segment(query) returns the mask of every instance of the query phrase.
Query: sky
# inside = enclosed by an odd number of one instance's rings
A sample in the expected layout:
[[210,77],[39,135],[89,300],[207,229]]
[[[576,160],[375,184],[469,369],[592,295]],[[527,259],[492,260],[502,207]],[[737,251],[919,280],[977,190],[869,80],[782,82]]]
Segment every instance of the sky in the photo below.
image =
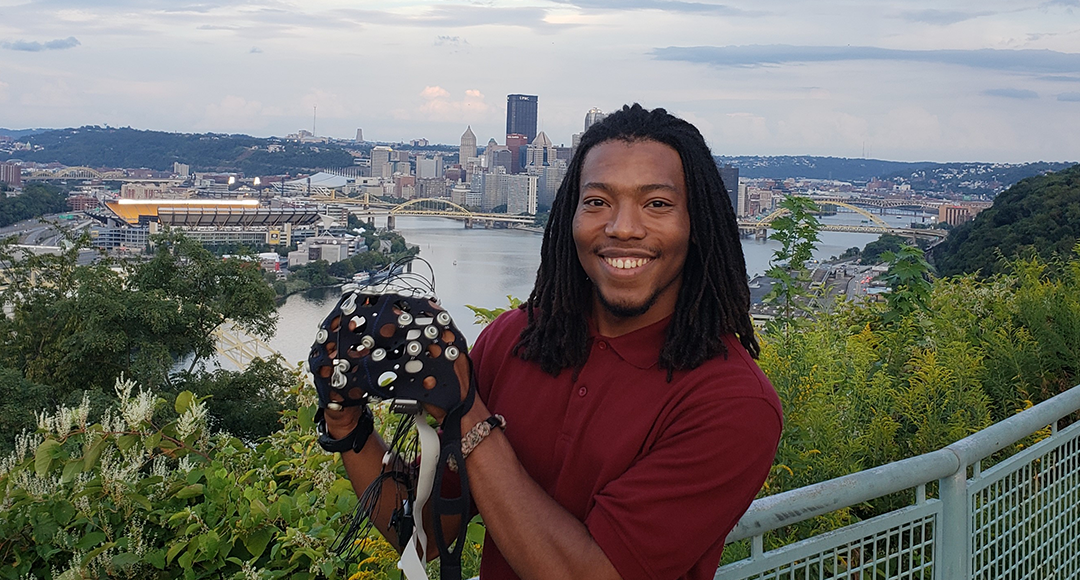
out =
[[539,95],[539,126],[555,144],[569,144],[592,106],[608,112],[632,102],[663,108],[696,124],[717,155],[820,155],[914,161],[1080,161],[1080,0],[987,0],[960,2],[921,0],[708,1],[674,0],[503,0],[414,2],[402,0],[0,0],[0,127],[16,128],[104,125],[190,133],[216,132],[280,137],[303,128],[331,138],[353,138],[360,127],[366,140],[396,142],[421,138],[454,145],[469,125],[480,143],[504,141],[506,95],[519,93]]

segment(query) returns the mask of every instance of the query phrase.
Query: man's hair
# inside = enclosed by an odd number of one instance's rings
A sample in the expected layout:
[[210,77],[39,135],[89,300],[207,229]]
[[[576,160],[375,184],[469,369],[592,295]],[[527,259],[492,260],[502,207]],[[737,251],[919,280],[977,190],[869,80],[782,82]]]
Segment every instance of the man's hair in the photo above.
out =
[[687,191],[690,222],[690,239],[676,306],[659,357],[659,367],[669,371],[691,369],[720,354],[728,355],[721,336],[733,332],[753,358],[758,356],[759,350],[749,314],[750,297],[736,217],[711,152],[697,128],[659,108],[649,111],[634,103],[591,126],[581,140],[554,201],[542,243],[541,260],[534,288],[525,306],[529,319],[514,350],[520,358],[537,362],[545,372],[556,375],[564,368],[581,368],[588,356],[588,318],[592,305],[592,286],[578,259],[572,228],[579,197],[582,167],[589,150],[607,141],[653,141],[671,146],[681,158]]

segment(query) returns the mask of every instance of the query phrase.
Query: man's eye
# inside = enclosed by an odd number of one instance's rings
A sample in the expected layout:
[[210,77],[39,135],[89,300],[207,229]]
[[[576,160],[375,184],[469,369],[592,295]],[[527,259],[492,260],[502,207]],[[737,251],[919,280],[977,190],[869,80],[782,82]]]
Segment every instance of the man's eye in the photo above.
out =
[[604,205],[603,201],[599,199],[588,199],[583,202],[583,205],[593,207],[599,207]]
[[647,207],[655,208],[659,208],[670,207],[670,204],[665,201],[661,200],[651,200],[647,205]]

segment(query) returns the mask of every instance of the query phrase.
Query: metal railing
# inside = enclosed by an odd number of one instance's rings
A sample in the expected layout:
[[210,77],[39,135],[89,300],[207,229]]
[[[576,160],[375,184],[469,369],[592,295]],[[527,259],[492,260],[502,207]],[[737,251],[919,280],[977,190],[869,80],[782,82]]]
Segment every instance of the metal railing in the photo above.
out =
[[[813,580],[836,579],[865,580],[914,579],[927,580],[1080,579],[1080,421],[1058,431],[1058,420],[1080,409],[1080,385],[940,450],[755,501],[726,540],[730,543],[750,538],[750,557],[718,568],[715,580],[769,579],[774,580]],[[765,552],[763,534],[792,524],[875,499],[914,489],[915,503],[887,513]],[[1049,427],[1047,437],[983,471],[983,463],[997,452]],[[927,497],[927,485],[936,482],[938,498]]]

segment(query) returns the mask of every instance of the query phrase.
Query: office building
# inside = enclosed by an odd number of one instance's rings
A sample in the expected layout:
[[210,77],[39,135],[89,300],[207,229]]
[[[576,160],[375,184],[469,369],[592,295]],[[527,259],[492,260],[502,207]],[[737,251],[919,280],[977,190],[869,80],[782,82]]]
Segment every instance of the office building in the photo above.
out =
[[534,136],[530,137],[524,134],[508,134],[506,138],[506,148],[511,152],[511,166],[510,173],[519,173],[525,165],[524,158],[529,142],[536,136],[534,131]]
[[552,143],[542,130],[527,148],[526,153],[526,167],[531,166],[538,166],[549,165],[556,160],[556,152]]
[[524,174],[506,176],[507,192],[507,206],[506,213],[512,215],[528,214],[535,215],[537,210],[538,179],[537,175],[528,175]]
[[375,146],[371,152],[371,176],[389,179],[393,174],[393,167],[390,161],[390,157],[394,150],[387,146]]
[[5,183],[12,188],[21,187],[21,166],[11,163],[4,163],[0,162],[0,182]]
[[727,194],[727,197],[731,205],[733,212],[738,210],[739,169],[729,164],[725,164],[719,168],[720,175]]
[[515,134],[524,135],[526,144],[535,139],[537,132],[538,106],[538,97],[534,95],[511,94],[507,96],[506,131],[507,135]]
[[356,131],[356,135],[355,140],[357,142],[364,142],[362,128],[358,128]]
[[471,124],[460,138],[458,165],[463,168],[466,168],[469,159],[477,156],[477,143],[475,134],[471,130]]
[[589,110],[585,117],[584,124],[584,131],[586,131],[593,125],[603,120],[607,116],[599,109],[594,107]]

